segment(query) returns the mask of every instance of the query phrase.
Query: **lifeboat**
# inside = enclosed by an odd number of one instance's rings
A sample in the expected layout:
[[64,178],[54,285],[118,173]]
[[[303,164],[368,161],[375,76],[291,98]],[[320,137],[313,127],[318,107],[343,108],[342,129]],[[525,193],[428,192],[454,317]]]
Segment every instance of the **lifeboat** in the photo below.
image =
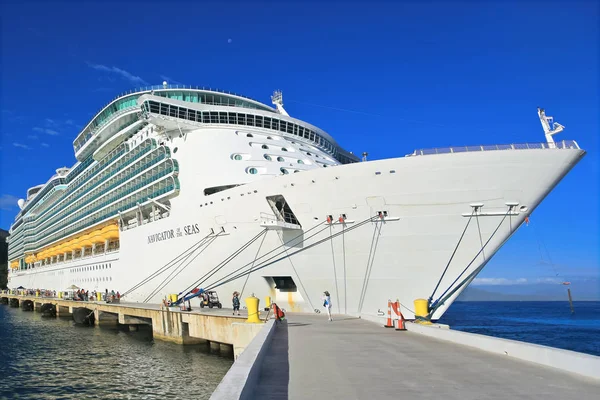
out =
[[95,244],[100,243],[104,243],[105,240],[103,235],[102,233],[102,229],[94,231],[90,234],[90,238],[91,242]]
[[80,246],[81,247],[90,247],[92,244],[91,238],[91,234],[87,234],[80,237],[80,239],[78,243]]
[[119,230],[117,225],[110,225],[110,226],[103,229],[102,231],[103,235],[106,240],[114,240],[119,239]]

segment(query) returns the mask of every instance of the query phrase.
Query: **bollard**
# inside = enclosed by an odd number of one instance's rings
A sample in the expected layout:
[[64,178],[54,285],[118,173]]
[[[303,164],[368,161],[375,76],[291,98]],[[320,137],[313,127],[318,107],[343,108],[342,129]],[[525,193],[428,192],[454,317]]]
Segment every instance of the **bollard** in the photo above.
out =
[[267,311],[269,311],[271,307],[271,298],[270,296],[266,296],[265,299],[265,306],[264,310]]
[[245,321],[248,323],[262,323],[259,317],[259,299],[252,294],[251,296],[245,299],[248,312],[248,319]]
[[40,297],[40,291],[38,290],[36,290],[36,296],[35,294],[36,297]]
[[416,322],[427,325],[431,324],[427,317],[429,313],[429,304],[427,300],[423,299],[415,299],[414,302],[415,312],[415,316]]
[[169,299],[171,302],[173,304],[177,303],[178,299],[178,294],[170,294],[169,297]]
[[422,317],[424,317],[423,318],[427,316],[429,311],[428,308],[428,301],[424,299],[415,299],[414,302],[415,312],[415,316]]

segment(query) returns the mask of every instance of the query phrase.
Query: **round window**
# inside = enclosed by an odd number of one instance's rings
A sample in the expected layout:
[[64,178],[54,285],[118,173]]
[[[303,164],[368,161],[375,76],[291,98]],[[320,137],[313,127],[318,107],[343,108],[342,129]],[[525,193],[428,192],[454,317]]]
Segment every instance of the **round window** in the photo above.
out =
[[173,153],[177,153],[178,149],[178,147],[176,147],[173,149]]
[[265,154],[264,157],[266,160],[271,161],[272,159],[269,155]]
[[287,152],[288,150],[285,148],[281,148],[281,151]]
[[288,170],[284,168],[280,168],[281,173],[284,174],[289,174],[289,171]]
[[299,160],[301,159],[297,160],[298,164],[304,164],[303,160]]
[[253,136],[253,135],[249,133],[245,136],[252,138]]
[[235,156],[234,154],[234,160],[242,160],[242,156],[240,154],[236,154]]
[[279,156],[278,158],[277,156],[277,161],[282,162],[286,161],[285,160],[283,157]]
[[262,149],[268,149],[270,148],[266,145],[262,145]]
[[255,168],[251,168],[247,171],[251,174],[257,174],[258,172],[259,171]]

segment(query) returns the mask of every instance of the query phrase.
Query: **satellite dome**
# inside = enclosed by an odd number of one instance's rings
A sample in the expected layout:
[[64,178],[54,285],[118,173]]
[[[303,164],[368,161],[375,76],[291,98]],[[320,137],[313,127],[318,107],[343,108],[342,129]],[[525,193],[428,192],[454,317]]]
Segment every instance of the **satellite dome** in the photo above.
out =
[[19,199],[17,202],[17,204],[21,210],[23,209],[25,202],[25,200],[23,199]]

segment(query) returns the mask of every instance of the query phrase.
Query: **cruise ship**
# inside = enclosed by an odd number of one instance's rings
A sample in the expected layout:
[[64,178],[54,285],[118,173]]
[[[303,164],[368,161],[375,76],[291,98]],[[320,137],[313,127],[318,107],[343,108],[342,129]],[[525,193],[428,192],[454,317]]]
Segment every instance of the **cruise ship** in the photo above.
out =
[[369,161],[343,149],[330,134],[285,112],[281,91],[274,92],[271,106],[240,95],[209,89],[164,84],[119,95],[96,114],[73,141],[76,165],[59,169],[46,183],[31,187],[18,203],[20,210],[9,232],[9,287],[39,288],[61,291],[72,285],[94,291],[119,290],[125,302],[159,303],[170,294],[185,296],[202,290],[216,290],[226,307],[233,291],[263,299],[268,296],[287,311],[322,312],[324,290],[330,292],[334,312],[376,319],[387,310],[388,300],[400,300],[405,318],[414,318],[413,300],[429,299],[429,319],[438,319],[531,213],[585,154],[575,141],[553,139],[564,127],[537,109],[546,139],[538,143],[470,146],[418,150],[389,159]]

